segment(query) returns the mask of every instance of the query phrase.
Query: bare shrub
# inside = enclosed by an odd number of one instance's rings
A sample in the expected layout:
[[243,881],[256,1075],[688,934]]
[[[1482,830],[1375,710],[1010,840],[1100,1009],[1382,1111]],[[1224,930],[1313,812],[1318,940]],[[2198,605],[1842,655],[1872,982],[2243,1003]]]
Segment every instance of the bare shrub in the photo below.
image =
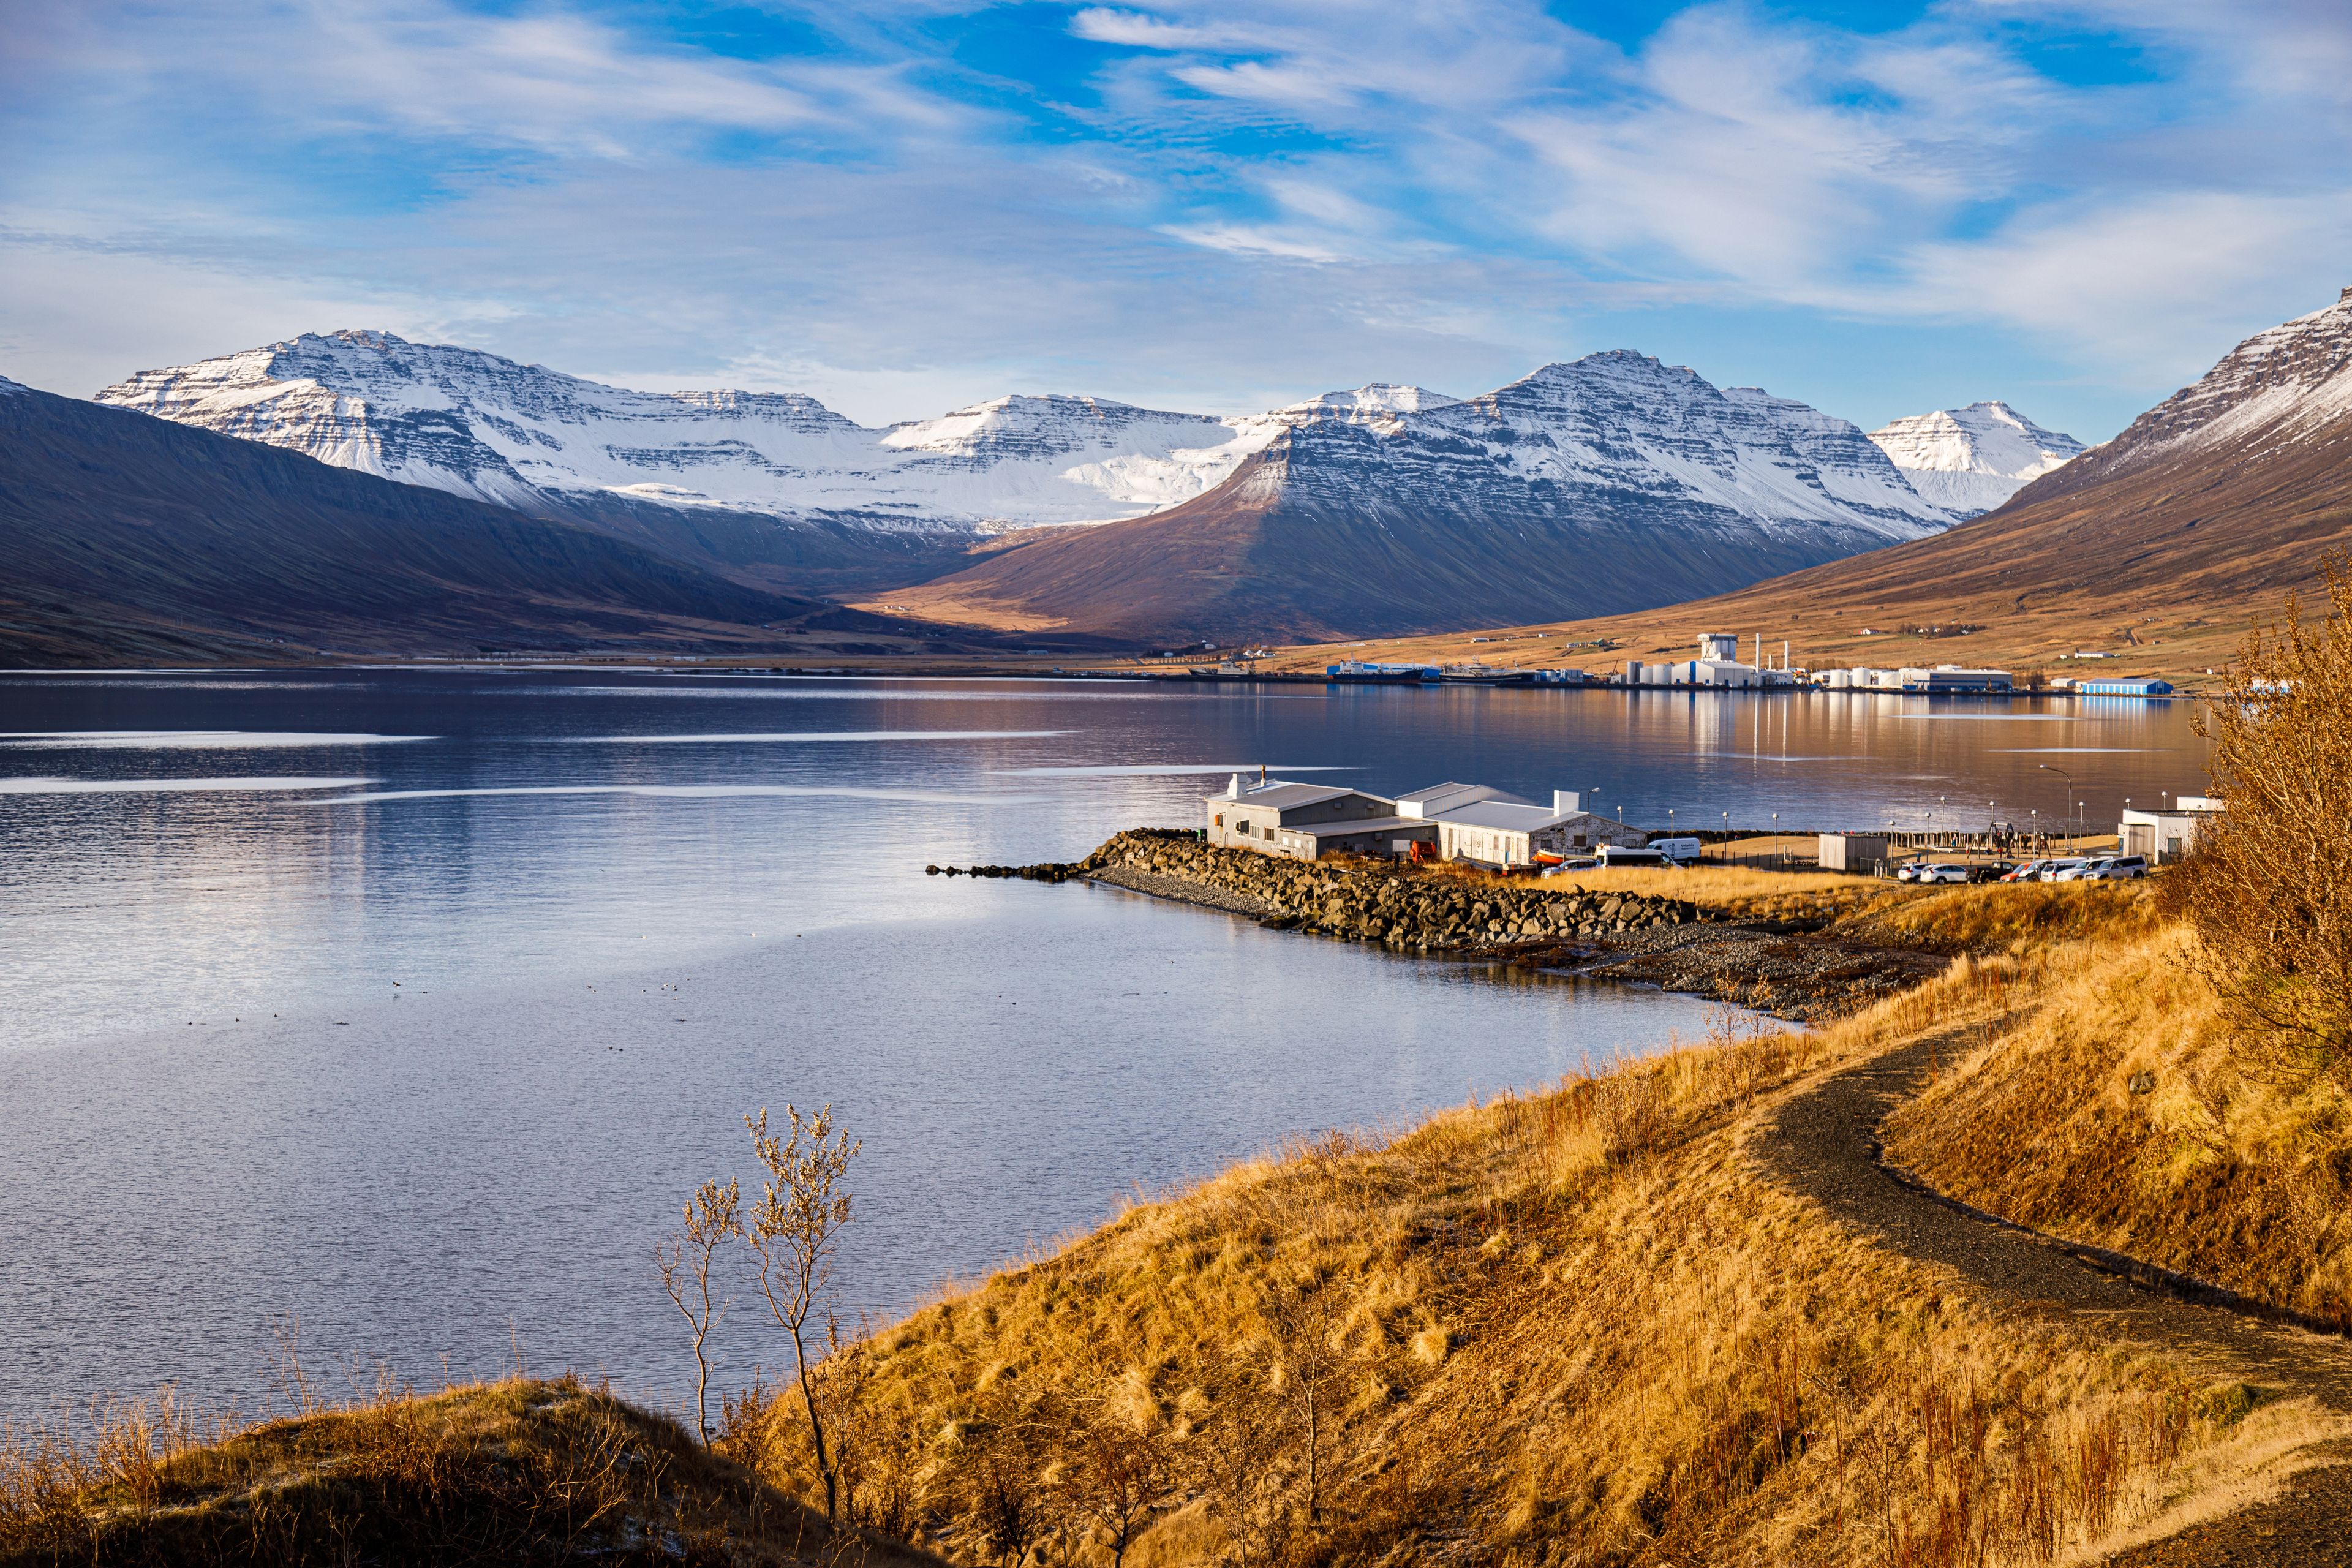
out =
[[2226,678],[2222,697],[2197,720],[2198,731],[2211,743],[2211,785],[2228,809],[2201,826],[2193,855],[2182,869],[2189,914],[2201,940],[2200,969],[2224,1000],[2244,1040],[2248,1066],[2268,1077],[2292,1080],[2327,1076],[2352,1086],[2352,727],[2344,718],[2352,699],[2352,574],[2340,560],[2324,565],[2326,616],[2306,621],[2299,599],[2289,597],[2283,623],[2254,630]]
[[698,1431],[707,1447],[713,1437],[708,1405],[709,1370],[706,1345],[709,1335],[729,1308],[727,1300],[713,1300],[712,1272],[718,1250],[729,1238],[743,1237],[738,1182],[730,1178],[723,1186],[715,1180],[705,1181],[685,1205],[680,1232],[656,1244],[656,1265],[663,1288],[689,1324],[692,1350],[697,1364]]
[[1122,1568],[1127,1552],[1176,1486],[1175,1452],[1154,1411],[1135,1411],[1112,1390],[1099,1389],[1071,1409],[1063,1439],[1062,1483],[1071,1513],[1097,1530],[1111,1555],[1112,1568]]
[[1222,1355],[1213,1413],[1195,1437],[1200,1473],[1224,1520],[1240,1568],[1272,1568],[1285,1558],[1293,1532],[1292,1510],[1276,1469],[1288,1447],[1290,1416],[1275,1382],[1275,1370],[1254,1348],[1229,1349]]
[[972,1540],[1004,1568],[1019,1568],[1033,1546],[1051,1527],[1048,1500],[1042,1475],[1045,1466],[1037,1424],[1018,1409],[1009,1396],[1000,1396],[964,1436],[960,1473],[963,1522]]
[[758,1156],[770,1173],[748,1225],[748,1240],[758,1260],[760,1287],[776,1322],[792,1336],[798,1384],[830,1522],[841,1520],[837,1457],[828,1446],[825,1415],[806,1341],[806,1325],[829,1289],[839,1231],[851,1220],[851,1195],[844,1184],[848,1166],[862,1146],[835,1130],[830,1104],[808,1119],[788,1103],[789,1136],[780,1140],[769,1134],[767,1110],[745,1118]]

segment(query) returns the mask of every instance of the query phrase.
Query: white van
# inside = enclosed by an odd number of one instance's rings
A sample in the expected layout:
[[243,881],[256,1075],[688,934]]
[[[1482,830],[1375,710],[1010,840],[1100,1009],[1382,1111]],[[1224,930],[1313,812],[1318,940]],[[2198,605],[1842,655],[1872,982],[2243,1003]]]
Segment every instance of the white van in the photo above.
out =
[[1695,863],[1702,858],[1702,841],[1694,836],[1652,839],[1647,847],[1656,852],[1669,863],[1678,866]]
[[1594,864],[1599,868],[1661,868],[1674,864],[1654,847],[1635,848],[1618,846],[1602,846],[1595,852]]

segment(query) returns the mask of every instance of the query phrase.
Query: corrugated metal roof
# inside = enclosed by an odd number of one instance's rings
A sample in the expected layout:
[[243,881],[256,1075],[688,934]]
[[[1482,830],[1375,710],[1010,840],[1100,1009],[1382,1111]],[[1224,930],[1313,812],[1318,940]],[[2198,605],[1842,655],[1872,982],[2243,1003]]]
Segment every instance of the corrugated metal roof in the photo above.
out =
[[[1282,811],[1313,805],[1345,796],[1361,795],[1365,793],[1342,786],[1327,786],[1276,780],[1261,786],[1248,786],[1238,798],[1222,794],[1202,798],[1212,802],[1223,802],[1237,808],[1255,807]],[[1365,795],[1368,799],[1381,800],[1385,797]]]
[[1491,800],[1475,803],[1457,809],[1442,812],[1436,819],[1452,826],[1524,832],[1537,831],[1586,814],[1581,812],[1557,813],[1541,806]]
[[1435,825],[1428,819],[1391,816],[1354,820],[1286,826],[1281,831],[1316,837],[1349,836],[1370,832],[1391,832],[1412,829],[1426,830]]

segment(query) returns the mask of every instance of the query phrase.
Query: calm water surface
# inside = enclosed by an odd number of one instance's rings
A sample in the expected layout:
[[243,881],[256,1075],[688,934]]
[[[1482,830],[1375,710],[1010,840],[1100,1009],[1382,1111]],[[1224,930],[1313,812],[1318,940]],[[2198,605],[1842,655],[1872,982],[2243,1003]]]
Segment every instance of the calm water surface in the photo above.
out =
[[[1576,787],[1641,825],[1862,826],[2063,815],[2066,768],[2093,815],[2203,785],[2186,705],[1450,690],[376,670],[315,675],[0,676],[0,1416],[167,1379],[209,1401],[259,1397],[273,1321],[294,1312],[314,1358],[383,1362],[417,1379],[507,1365],[516,1338],[535,1367],[572,1364],[658,1399],[679,1387],[681,1348],[649,1266],[653,1242],[695,1181],[746,1171],[741,1110],[831,1101],[866,1143],[843,1280],[851,1303],[886,1310],[1104,1217],[1124,1194],[1195,1177],[1294,1131],[1384,1123],[1697,1032],[1706,1009],[1689,999],[1495,973],[1263,931],[1247,921],[1103,889],[925,879],[922,864],[1072,859],[1120,826],[1198,821],[1198,798],[1244,765],[1394,791],[1454,777],[1544,794]],[[775,1354],[740,1309],[726,1344],[730,1377]]]

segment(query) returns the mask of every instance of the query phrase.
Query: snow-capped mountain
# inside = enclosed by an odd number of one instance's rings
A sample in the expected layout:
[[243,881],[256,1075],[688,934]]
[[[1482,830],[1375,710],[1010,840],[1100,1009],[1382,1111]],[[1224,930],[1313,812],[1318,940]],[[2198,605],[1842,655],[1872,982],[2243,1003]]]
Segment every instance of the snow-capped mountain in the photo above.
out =
[[2084,444],[2068,435],[2044,429],[2000,401],[1981,401],[1958,408],[1897,419],[1870,433],[1869,439],[1882,449],[1922,498],[1959,518],[1974,517],[2000,506],[2024,486],[2084,452]]
[[1335,500],[1351,490],[1369,505],[1411,501],[1453,509],[1467,504],[1543,510],[1577,505],[1616,515],[1648,508],[1654,527],[1735,519],[1778,537],[1849,533],[1878,542],[1920,536],[1949,524],[1948,515],[1921,498],[1855,425],[1753,387],[1718,389],[1692,371],[1629,351],[1612,351],[1549,365],[1491,394],[1363,415],[1362,405],[1326,406],[1317,417],[1294,419],[1288,441],[1291,479]]
[[2334,304],[2258,333],[2242,342],[2201,378],[2139,416],[2125,432],[2098,450],[2101,468],[2110,475],[2157,461],[2189,460],[2195,454],[2246,445],[2284,449],[2323,440],[2342,441],[2352,420],[2352,288],[2346,288]]
[[98,394],[99,402],[301,451],[324,462],[518,508],[604,495],[682,508],[719,508],[788,518],[851,515],[865,522],[956,530],[1114,520],[1168,507],[1210,489],[1283,427],[1278,418],[1234,419],[1154,411],[1087,397],[1003,397],[887,430],[860,426],[804,395],[734,392],[650,393],[616,388],[470,349],[413,343],[383,331],[317,333],[181,367],[143,372]]
[[1339,395],[1282,411],[1284,428],[1218,489],[1160,514],[1038,540],[889,598],[933,619],[1125,635],[1181,630],[1202,636],[1356,636],[1527,621],[1644,607],[1743,585],[1773,574],[1943,531],[1953,520],[1923,499],[1856,426],[1754,388],[1718,389],[1688,369],[1622,350],[1549,366],[1493,393],[1462,401]]

